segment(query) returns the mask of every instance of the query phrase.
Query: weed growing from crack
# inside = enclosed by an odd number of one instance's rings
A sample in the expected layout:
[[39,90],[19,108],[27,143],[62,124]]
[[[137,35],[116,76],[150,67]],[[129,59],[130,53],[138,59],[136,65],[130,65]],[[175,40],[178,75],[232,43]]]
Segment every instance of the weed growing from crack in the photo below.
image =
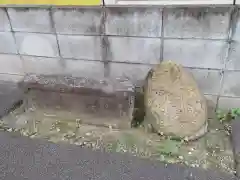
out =
[[227,111],[224,111],[219,109],[219,111],[218,109],[216,113],[217,117],[217,121],[218,119],[224,126],[225,131],[229,136],[231,133],[231,127],[230,123],[232,120],[236,120],[239,116],[240,118],[240,108],[233,108]]
[[222,123],[226,122],[230,122],[232,120],[237,119],[235,118],[240,117],[240,108],[233,108],[227,111],[228,112],[219,109],[219,111],[218,109],[216,113],[217,115],[217,119]]

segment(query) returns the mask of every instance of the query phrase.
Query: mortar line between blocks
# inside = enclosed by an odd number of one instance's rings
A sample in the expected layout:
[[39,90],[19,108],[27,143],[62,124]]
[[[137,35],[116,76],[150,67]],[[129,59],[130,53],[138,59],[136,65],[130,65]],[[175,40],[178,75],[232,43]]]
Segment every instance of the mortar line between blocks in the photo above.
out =
[[105,78],[109,77],[110,73],[110,68],[109,61],[107,59],[107,49],[109,45],[107,36],[106,35],[106,20],[107,16],[106,7],[104,6],[102,6],[102,13],[100,29],[101,39],[101,57],[102,55],[101,59],[104,64],[104,78]]
[[[124,64],[139,65],[152,66],[156,64],[142,63],[135,62],[123,61],[105,61],[107,62],[111,62],[119,64]],[[89,61],[100,62],[105,63],[100,59],[95,60],[91,59],[76,58],[66,57],[62,57],[63,59],[67,61],[70,60],[79,61],[77,60],[84,61]],[[191,69],[208,70],[221,71],[221,69],[215,68],[210,68],[198,67],[194,67],[182,66],[185,68]],[[32,57],[47,58],[51,59],[52,58],[59,58],[61,57],[57,57],[41,56],[25,54],[20,54],[21,56]],[[19,54],[11,53],[5,53],[1,52],[0,54],[9,55],[17,55]],[[225,70],[228,71],[232,71],[236,72],[235,71],[239,72],[240,70]]]
[[[89,59],[76,58],[72,58],[68,57],[66,58],[62,57],[64,60],[70,60],[79,61],[77,60],[84,61],[92,61],[97,62],[101,62],[103,61],[99,59],[95,60]],[[30,57],[43,58],[47,58],[52,59],[57,58],[59,59],[60,57],[56,56],[58,57],[54,56],[56,57],[42,56],[33,55],[25,54],[20,54],[22,56]],[[0,56],[1,54],[6,55],[10,55],[14,56],[15,54],[15,56],[19,54],[16,53],[2,53],[1,51]]]
[[25,76],[23,74],[11,73],[4,73],[0,72],[0,75],[7,75],[20,76]]
[[49,15],[50,19],[51,27],[53,31],[54,36],[55,35],[57,46],[57,48],[60,60],[60,63],[63,69],[64,69],[65,65],[66,65],[64,60],[61,54],[60,46],[57,32],[54,19],[52,9],[51,7],[49,10]]
[[160,64],[163,60],[164,56],[163,52],[164,54],[164,7],[161,11],[162,16],[161,17],[161,31],[160,44],[161,42],[160,47]]
[[219,97],[230,98],[240,98],[240,96],[236,96],[226,95],[222,95]]
[[[183,38],[177,37],[164,37],[164,39],[169,40],[192,40],[209,41],[227,41],[227,39],[209,38],[204,38],[184,37]],[[138,38],[151,39],[162,38],[159,36],[136,36],[124,35],[110,34],[106,34],[105,32],[105,36],[109,37],[124,38]],[[101,36],[101,32],[100,34],[86,34],[78,33],[80,34],[64,33],[58,32],[57,35],[70,36]],[[16,33],[24,33],[41,34],[55,34],[50,32],[45,32],[29,31],[13,31]],[[7,32],[5,31],[0,31],[1,32]]]

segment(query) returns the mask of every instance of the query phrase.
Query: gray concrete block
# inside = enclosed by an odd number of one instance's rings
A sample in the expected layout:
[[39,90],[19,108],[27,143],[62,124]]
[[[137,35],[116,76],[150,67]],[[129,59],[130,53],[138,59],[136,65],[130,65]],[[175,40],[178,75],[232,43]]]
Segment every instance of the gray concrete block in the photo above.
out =
[[25,77],[21,75],[9,74],[0,74],[0,81],[12,82],[17,83],[21,81],[23,81],[21,80]]
[[240,106],[240,98],[232,97],[228,97],[220,96],[218,103],[218,108],[226,110],[233,108],[239,108]]
[[10,74],[23,75],[24,75],[23,63],[22,62],[21,58],[17,55],[1,54],[0,55],[0,73]]
[[63,67],[62,67],[60,62],[60,58],[50,58],[40,57],[26,56],[22,56],[22,57],[24,64],[25,72],[28,73],[41,74],[46,75],[59,74],[63,74]]
[[50,18],[50,14],[49,9],[37,8],[8,8],[8,13],[11,21],[12,27],[14,31],[27,32],[40,32],[49,33],[53,32],[53,30]]
[[101,60],[101,38],[97,36],[78,36],[62,35],[58,35],[60,50],[62,57],[67,58],[85,59],[90,60]]
[[221,95],[226,96],[234,96],[232,97],[240,96],[240,82],[238,78],[239,76],[240,78],[240,72],[229,71],[225,71],[224,74],[223,83],[221,91]]
[[138,86],[141,86],[143,83],[145,79],[147,74],[151,68],[152,66],[137,64],[116,63],[115,63],[110,63],[110,77],[113,78],[117,78],[130,80],[132,83]]
[[57,33],[64,34],[77,34],[92,35],[96,35],[100,34],[101,23],[102,15],[102,9],[100,8],[83,8],[79,9],[79,8],[75,9],[69,8],[61,8],[57,9],[53,9],[53,16]]
[[164,37],[190,38],[225,39],[227,39],[230,16],[230,8],[226,7],[227,8],[221,7],[217,8],[215,7],[209,8],[204,7],[200,8],[170,8],[164,10]]
[[0,53],[12,53],[16,54],[17,52],[17,50],[13,34],[10,32],[0,32]]
[[198,40],[180,40],[174,39],[176,40],[171,40],[167,39],[169,40],[164,40],[164,52],[163,56],[164,60],[171,60],[183,65],[183,66],[188,67],[209,68],[222,69],[224,66],[227,50],[227,43],[222,41],[218,41]]
[[17,45],[19,50],[19,53],[23,55],[46,56],[44,57],[57,57],[59,56],[57,43],[56,36],[54,35],[49,34],[29,33],[15,33]]
[[195,79],[198,84],[199,87],[202,92],[202,93],[207,94],[218,95],[220,90],[220,86],[222,77],[222,74],[220,70],[219,71],[217,70],[199,69],[192,69],[186,68],[188,71],[192,73]]
[[75,60],[65,59],[65,63],[64,74],[71,75],[75,77],[85,77],[92,78],[103,79],[104,77],[104,64],[100,61],[91,61],[85,60],[87,61],[81,60]]
[[107,8],[106,27],[106,34],[111,35],[135,36],[159,37],[161,36],[162,13],[162,9],[149,7],[151,8],[139,8],[132,7],[126,8],[110,7],[112,8]]
[[229,53],[226,63],[226,69],[229,70],[240,70],[240,61],[239,63],[240,53],[239,49],[240,47],[240,43],[237,41],[233,41],[231,44]]
[[15,54],[17,53],[17,49],[14,38],[13,34],[10,32],[0,32],[0,53],[10,53]]
[[157,38],[143,38],[123,37],[108,37],[108,46],[104,48],[107,48],[107,59],[111,61],[118,62],[126,62],[137,63],[154,64],[158,64],[160,61],[160,52],[161,40]]
[[233,40],[235,40],[240,41],[240,9],[238,9],[238,11],[236,15],[238,16],[234,17],[237,19],[234,19],[236,24],[234,24],[235,26],[233,30],[233,35],[232,36]]
[[0,8],[0,31],[11,31],[11,27],[6,13],[4,9],[2,8]]

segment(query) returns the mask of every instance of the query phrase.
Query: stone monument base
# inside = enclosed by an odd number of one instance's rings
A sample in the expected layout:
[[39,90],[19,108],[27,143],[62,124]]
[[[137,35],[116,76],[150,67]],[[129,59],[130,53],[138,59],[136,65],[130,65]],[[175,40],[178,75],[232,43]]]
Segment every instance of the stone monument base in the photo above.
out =
[[48,76],[28,74],[19,85],[25,91],[24,106],[26,111],[37,111],[40,109],[45,115],[52,116],[57,116],[54,118],[59,118],[69,120],[69,119],[78,121],[81,123],[103,126],[110,126],[113,128],[130,128],[132,119],[134,103],[134,88],[130,82],[117,80],[97,80],[82,78],[68,77],[60,75],[48,75]]

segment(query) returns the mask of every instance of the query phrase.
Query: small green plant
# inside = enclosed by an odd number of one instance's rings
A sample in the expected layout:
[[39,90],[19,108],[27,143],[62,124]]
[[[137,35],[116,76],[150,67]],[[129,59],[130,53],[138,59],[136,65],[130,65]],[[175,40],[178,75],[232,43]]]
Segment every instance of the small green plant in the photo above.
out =
[[226,112],[227,111],[217,110],[217,118],[221,123],[228,122],[237,118],[238,117],[240,117],[240,108],[234,108],[230,109],[230,110]]

